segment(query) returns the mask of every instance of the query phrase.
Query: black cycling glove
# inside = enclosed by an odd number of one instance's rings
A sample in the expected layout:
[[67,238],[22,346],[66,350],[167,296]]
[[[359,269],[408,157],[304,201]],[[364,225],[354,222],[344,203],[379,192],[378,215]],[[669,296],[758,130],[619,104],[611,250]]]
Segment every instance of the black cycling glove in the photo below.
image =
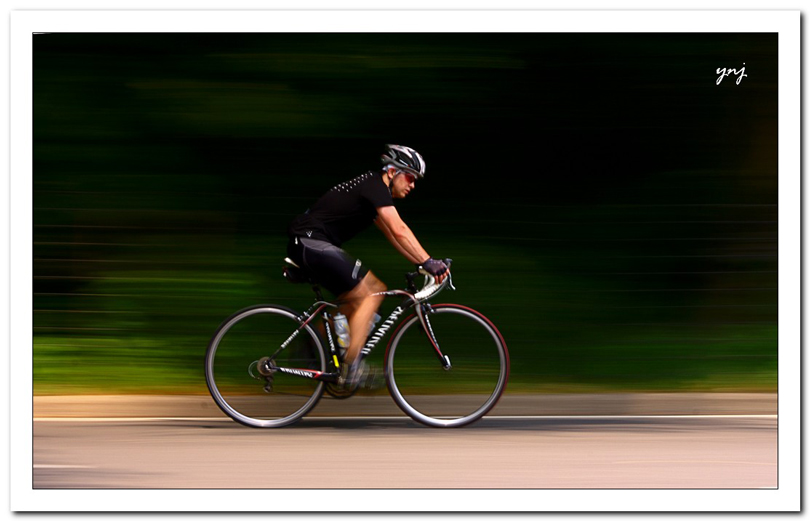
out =
[[420,266],[417,265],[417,268],[421,267],[432,276],[437,277],[442,275],[446,273],[448,269],[447,265],[442,261],[430,258]]

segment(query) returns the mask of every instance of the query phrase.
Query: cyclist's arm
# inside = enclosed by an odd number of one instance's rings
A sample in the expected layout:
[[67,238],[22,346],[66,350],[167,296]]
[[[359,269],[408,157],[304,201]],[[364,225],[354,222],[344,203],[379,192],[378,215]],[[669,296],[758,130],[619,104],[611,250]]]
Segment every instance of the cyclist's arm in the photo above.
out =
[[378,218],[374,221],[377,226],[396,249],[411,262],[418,265],[424,262],[430,257],[420,244],[411,230],[402,220],[394,206],[377,207]]

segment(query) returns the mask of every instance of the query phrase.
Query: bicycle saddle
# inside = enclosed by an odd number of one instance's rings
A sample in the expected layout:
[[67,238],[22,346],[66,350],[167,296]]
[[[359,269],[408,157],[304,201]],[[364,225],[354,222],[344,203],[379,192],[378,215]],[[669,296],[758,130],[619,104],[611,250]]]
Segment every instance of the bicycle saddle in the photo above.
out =
[[315,283],[315,282],[305,269],[299,266],[289,258],[285,256],[284,260],[286,264],[282,269],[283,275],[287,280],[293,283]]

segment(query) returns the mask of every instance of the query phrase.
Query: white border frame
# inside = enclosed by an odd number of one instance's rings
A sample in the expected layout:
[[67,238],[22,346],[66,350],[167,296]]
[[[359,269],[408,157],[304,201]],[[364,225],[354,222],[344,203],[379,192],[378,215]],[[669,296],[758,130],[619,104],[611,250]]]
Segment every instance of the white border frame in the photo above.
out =
[[[353,504],[358,510],[405,511],[414,507],[427,511],[663,511],[791,511],[800,509],[800,306],[800,175],[800,13],[796,11],[447,11],[397,11],[397,25],[413,32],[779,32],[779,486],[778,490],[667,490],[635,491],[608,490],[414,491],[317,491],[326,504]],[[15,511],[113,511],[145,505],[164,511],[234,511],[255,509],[257,491],[165,490],[125,491],[31,490],[32,476],[32,352],[32,187],[32,98],[32,32],[375,32],[392,29],[390,11],[284,11],[17,11],[11,13],[10,113],[11,189],[10,238],[10,327],[11,447],[10,467],[11,509]],[[265,504],[317,507],[310,502],[312,492],[303,490],[261,491]]]

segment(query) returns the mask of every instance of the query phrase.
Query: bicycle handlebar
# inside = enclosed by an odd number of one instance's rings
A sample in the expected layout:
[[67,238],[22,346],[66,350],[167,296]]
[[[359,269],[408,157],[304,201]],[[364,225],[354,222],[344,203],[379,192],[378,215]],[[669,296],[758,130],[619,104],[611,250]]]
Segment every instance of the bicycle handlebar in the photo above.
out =
[[[448,268],[447,275],[442,282],[437,284],[434,276],[421,269],[416,272],[410,272],[405,275],[408,282],[408,290],[414,293],[414,297],[419,301],[423,301],[433,297],[439,292],[444,289],[449,285],[451,289],[456,290],[452,283],[452,276],[450,271],[450,267],[452,263],[452,259],[443,259]],[[414,284],[415,277],[421,274],[425,276],[425,284],[417,291]]]

